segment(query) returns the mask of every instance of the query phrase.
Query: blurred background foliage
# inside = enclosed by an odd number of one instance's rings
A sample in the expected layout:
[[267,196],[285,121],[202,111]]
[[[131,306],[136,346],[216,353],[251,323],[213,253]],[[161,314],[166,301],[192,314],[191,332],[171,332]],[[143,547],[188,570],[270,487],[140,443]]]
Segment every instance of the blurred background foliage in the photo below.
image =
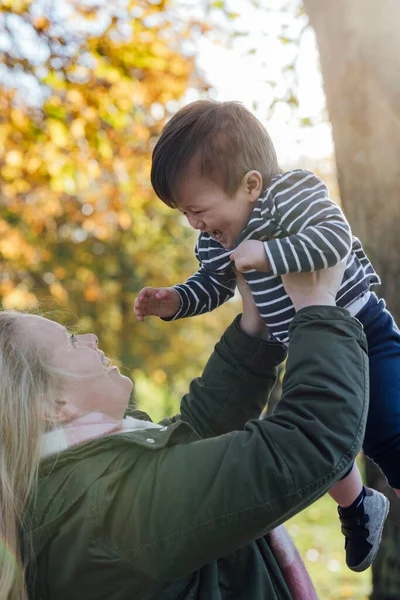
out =
[[177,409],[177,400],[189,378],[199,371],[216,333],[230,320],[230,310],[201,319],[164,325],[152,319],[141,325],[133,317],[132,306],[137,292],[145,285],[165,286],[185,279],[196,267],[192,252],[196,237],[177,214],[157,200],[149,184],[150,152],[166,118],[175,111],[188,86],[207,91],[207,84],[197,73],[190,49],[183,54],[181,47],[210,26],[189,16],[178,19],[171,1],[117,1],[109,4],[74,1],[59,3],[30,0],[0,1],[0,16],[3,34],[0,109],[0,171],[1,175],[0,254],[0,294],[4,308],[51,310],[58,320],[82,331],[96,331],[105,352],[119,360],[146,391],[163,387],[163,404],[158,413]]

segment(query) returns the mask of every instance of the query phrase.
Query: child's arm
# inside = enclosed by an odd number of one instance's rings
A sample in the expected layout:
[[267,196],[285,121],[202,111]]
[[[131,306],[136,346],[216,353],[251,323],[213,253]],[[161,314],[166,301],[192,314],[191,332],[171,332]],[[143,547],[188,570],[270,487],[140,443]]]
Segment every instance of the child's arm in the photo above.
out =
[[350,226],[339,207],[329,197],[327,187],[319,178],[310,172],[299,170],[284,174],[271,188],[265,200],[262,210],[267,218],[273,217],[285,237],[273,239],[263,243],[271,270],[276,276],[292,272],[314,271],[334,266],[348,256],[352,247],[352,238]]
[[[236,280],[232,265],[229,261],[225,269],[220,271],[211,271],[207,269],[200,263],[200,269],[184,283],[166,288],[143,288],[139,293],[134,305],[134,311],[138,320],[143,321],[146,316],[155,315],[167,321],[198,315],[211,311],[224,303],[235,294]],[[198,250],[196,245],[196,256],[199,260]]]
[[181,318],[194,316],[210,312],[224,303],[230,298],[233,297],[236,286],[236,281],[234,272],[231,267],[223,271],[209,271],[202,264],[200,269],[184,283],[173,286],[173,290],[179,294],[180,300],[180,308],[172,317],[163,320],[175,320]]

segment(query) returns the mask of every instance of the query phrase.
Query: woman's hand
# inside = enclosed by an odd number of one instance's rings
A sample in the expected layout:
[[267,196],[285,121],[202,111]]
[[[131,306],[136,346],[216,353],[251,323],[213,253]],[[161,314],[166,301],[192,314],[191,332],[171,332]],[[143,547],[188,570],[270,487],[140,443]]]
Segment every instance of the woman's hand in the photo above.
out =
[[346,266],[346,259],[333,267],[308,273],[304,272],[298,273],[292,273],[282,276],[282,281],[285,289],[292,301],[296,311],[308,306],[319,305],[336,306],[335,298],[342,281]]
[[240,326],[243,331],[249,335],[267,340],[269,339],[269,333],[266,325],[260,315],[254,301],[251,291],[242,274],[236,271],[236,277],[237,287],[242,299],[243,308]]

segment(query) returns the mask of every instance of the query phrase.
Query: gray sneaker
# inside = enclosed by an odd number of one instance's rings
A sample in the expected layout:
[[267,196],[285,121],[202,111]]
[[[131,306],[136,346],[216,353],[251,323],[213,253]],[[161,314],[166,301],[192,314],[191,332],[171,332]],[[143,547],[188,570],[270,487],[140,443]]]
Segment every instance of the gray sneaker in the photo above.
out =
[[345,541],[346,563],[349,569],[358,572],[362,572],[370,566],[375,558],[378,551],[384,525],[389,509],[389,501],[384,495],[372,489],[365,487],[365,496],[361,504],[356,508],[352,507],[344,508],[338,507],[338,511],[341,524],[341,530],[346,539]]

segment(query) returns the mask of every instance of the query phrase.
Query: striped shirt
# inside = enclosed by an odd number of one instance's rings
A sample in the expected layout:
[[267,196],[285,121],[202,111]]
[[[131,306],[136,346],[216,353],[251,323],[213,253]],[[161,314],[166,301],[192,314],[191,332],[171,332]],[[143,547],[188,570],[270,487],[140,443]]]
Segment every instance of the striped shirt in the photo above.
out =
[[174,286],[181,299],[180,309],[173,319],[193,316],[212,311],[234,295],[236,284],[232,261],[229,257],[234,249],[242,242],[249,239],[262,241],[271,267],[271,272],[248,271],[244,275],[260,313],[275,339],[288,342],[288,330],[295,313],[293,305],[285,290],[280,276],[292,272],[309,272],[333,266],[347,257],[346,270],[336,298],[337,306],[347,307],[369,290],[371,285],[379,284],[380,280],[363,250],[361,242],[351,234],[350,226],[337,204],[330,199],[327,188],[319,178],[310,172],[298,169],[281,174],[273,178],[269,187],[258,200],[247,225],[232,249],[225,249],[207,233],[200,233],[195,251],[200,264],[199,270],[184,283]]

